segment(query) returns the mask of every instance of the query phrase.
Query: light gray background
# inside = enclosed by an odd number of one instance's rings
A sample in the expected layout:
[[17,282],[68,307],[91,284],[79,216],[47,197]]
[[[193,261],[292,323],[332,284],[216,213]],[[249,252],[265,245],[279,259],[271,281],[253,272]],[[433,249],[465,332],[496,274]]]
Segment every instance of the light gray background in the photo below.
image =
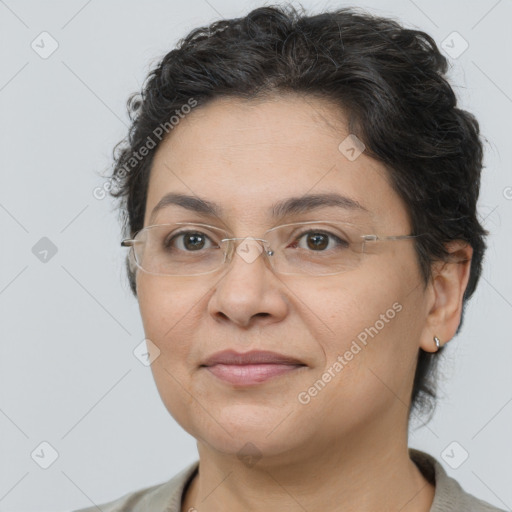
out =
[[[0,511],[69,510],[113,499],[127,492],[167,480],[197,457],[195,441],[178,426],[162,405],[149,370],[131,353],[144,337],[137,303],[130,293],[124,273],[119,225],[110,199],[96,200],[92,191],[106,182],[100,175],[109,167],[112,148],[126,133],[125,99],[139,88],[151,66],[191,29],[223,17],[241,16],[262,2],[229,0],[151,1],[92,0],[52,1],[0,0],[0,167],[1,171],[0,204],[1,237],[0,266],[1,355],[0,360]],[[377,13],[394,17],[431,34],[439,45],[455,30],[469,43],[469,49],[452,61],[451,77],[463,106],[475,113],[488,140],[479,212],[491,234],[483,277],[469,307],[462,332],[446,349],[438,411],[429,426],[411,431],[410,445],[434,454],[466,490],[508,511],[512,506],[512,378],[510,368],[512,349],[509,321],[512,316],[512,283],[510,265],[512,222],[512,163],[510,118],[512,113],[511,31],[512,7],[510,1],[376,0],[356,3]],[[60,456],[47,470],[41,468],[30,456],[43,440],[51,444]],[[45,30],[60,44],[50,58],[42,59],[30,45]],[[470,456],[458,469],[452,469],[440,455],[455,440]],[[44,264],[31,249],[44,236],[57,246],[57,253]],[[314,12],[355,3],[304,1]]]

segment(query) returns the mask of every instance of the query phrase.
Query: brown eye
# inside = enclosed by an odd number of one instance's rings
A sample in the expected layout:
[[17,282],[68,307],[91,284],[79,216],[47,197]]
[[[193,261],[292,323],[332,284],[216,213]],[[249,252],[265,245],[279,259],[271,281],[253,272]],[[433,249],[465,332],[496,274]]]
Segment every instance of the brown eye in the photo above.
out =
[[[315,252],[323,252],[327,249],[332,249],[336,248],[341,249],[350,247],[348,242],[333,234],[328,232],[313,231],[309,231],[298,236],[292,246],[295,247],[305,248]],[[299,241],[302,239],[306,240],[306,246],[300,246]]]
[[307,238],[307,244],[309,248],[314,249],[325,249],[328,245],[329,241],[327,236],[323,234],[319,234],[309,235],[308,233]]
[[165,241],[165,248],[170,249],[175,248],[175,243],[177,249],[189,252],[197,251],[203,249],[209,240],[209,237],[203,233],[199,232],[186,231],[175,234],[169,239]]

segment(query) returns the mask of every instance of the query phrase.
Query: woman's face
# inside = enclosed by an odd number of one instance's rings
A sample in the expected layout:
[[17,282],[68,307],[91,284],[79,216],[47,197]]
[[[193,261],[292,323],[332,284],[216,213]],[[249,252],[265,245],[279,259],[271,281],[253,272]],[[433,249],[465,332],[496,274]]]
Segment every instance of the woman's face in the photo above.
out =
[[[273,274],[263,254],[250,263],[236,253],[228,267],[206,276],[156,276],[137,270],[137,292],[146,336],[161,352],[151,366],[161,398],[174,419],[206,448],[231,455],[253,450],[263,457],[288,456],[291,460],[316,453],[334,441],[355,443],[365,433],[377,442],[405,428],[418,348],[433,345],[426,319],[431,302],[430,286],[424,290],[412,240],[376,243],[359,267],[338,275],[317,277]],[[326,221],[345,220],[362,225],[362,234],[409,235],[412,229],[403,202],[389,185],[385,168],[364,153],[359,155],[340,143],[348,136],[342,114],[332,105],[317,99],[290,95],[255,103],[234,99],[217,100],[186,115],[157,150],[151,172],[144,225],[178,222],[199,222],[229,229],[232,237],[258,237],[275,225],[301,221]],[[229,349],[242,353],[255,350],[273,351],[299,360],[304,366],[252,385],[232,384],[219,378],[202,365],[212,354]],[[330,205],[273,219],[272,208],[275,203],[314,194],[338,194],[359,202],[365,209],[356,210]],[[219,206],[219,216],[209,216],[171,203],[150,218],[157,203],[170,192],[201,198]]]

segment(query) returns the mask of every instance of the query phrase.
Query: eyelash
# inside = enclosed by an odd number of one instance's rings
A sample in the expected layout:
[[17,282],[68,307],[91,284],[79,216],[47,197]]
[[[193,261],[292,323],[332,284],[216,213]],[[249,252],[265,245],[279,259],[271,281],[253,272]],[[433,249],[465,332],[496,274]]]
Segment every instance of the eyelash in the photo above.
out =
[[[314,230],[310,229],[294,235],[294,240],[293,244],[295,244],[302,238],[306,235],[311,234],[318,234],[330,237],[330,238],[335,240],[339,244],[337,245],[347,247],[350,245],[349,242],[328,231]],[[315,252],[327,252],[325,251],[312,251]]]

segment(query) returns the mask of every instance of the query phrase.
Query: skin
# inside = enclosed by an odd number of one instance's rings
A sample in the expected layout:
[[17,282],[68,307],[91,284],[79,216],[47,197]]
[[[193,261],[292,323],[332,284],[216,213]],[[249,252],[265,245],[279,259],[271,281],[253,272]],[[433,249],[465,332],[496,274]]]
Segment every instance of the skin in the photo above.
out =
[[[408,411],[418,349],[435,352],[434,334],[445,343],[453,337],[460,322],[463,295],[469,276],[469,262],[436,265],[433,279],[424,288],[412,240],[379,243],[358,268],[342,274],[324,277],[274,275],[263,255],[250,264],[236,255],[228,267],[207,276],[161,277],[138,271],[136,279],[139,303],[145,334],[161,351],[151,368],[163,403],[176,421],[197,440],[201,469],[187,491],[182,504],[182,511],[269,510],[317,512],[321,510],[366,511],[429,511],[435,491],[407,455]],[[288,94],[251,102],[231,98],[217,100],[188,114],[158,148],[151,171],[144,225],[148,225],[153,206],[168,192],[184,193],[219,203],[225,211],[221,218],[207,218],[174,205],[160,212],[151,223],[201,222],[229,229],[232,237],[260,236],[273,225],[269,212],[273,202],[308,193],[336,192],[358,200],[371,212],[365,217],[349,217],[366,225],[368,234],[409,235],[411,227],[405,205],[390,186],[386,168],[363,153],[351,162],[337,149],[348,133],[343,112],[324,100]],[[228,347],[241,352],[257,349],[275,351],[299,358],[307,367],[249,388],[238,388],[219,380],[200,366],[205,358]],[[298,393],[308,390],[366,328],[371,326],[397,302],[403,307],[306,406],[297,400]],[[347,211],[331,207],[284,219],[279,224],[296,221],[349,219]],[[255,446],[260,457],[253,466],[236,457],[248,442]],[[471,260],[472,248],[456,240],[447,247],[462,259]]]

